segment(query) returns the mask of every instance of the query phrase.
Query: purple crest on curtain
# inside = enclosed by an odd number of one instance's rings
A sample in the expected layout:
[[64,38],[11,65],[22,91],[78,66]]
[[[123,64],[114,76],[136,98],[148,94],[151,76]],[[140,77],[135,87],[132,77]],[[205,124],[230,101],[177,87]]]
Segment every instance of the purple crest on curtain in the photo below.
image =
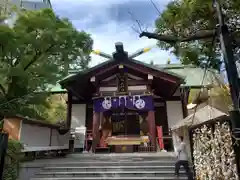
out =
[[153,97],[151,96],[142,96],[136,95],[134,96],[128,96],[110,97],[100,98],[96,99],[93,101],[94,105],[94,111],[97,112],[102,112],[121,107],[125,107],[129,109],[136,110],[146,111],[153,110],[154,108],[153,101]]

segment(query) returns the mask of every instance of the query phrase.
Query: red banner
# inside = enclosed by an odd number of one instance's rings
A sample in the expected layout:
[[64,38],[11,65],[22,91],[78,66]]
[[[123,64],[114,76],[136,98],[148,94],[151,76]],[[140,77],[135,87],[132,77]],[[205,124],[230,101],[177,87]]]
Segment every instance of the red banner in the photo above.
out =
[[164,149],[163,135],[163,133],[162,126],[157,126],[158,140],[159,146],[161,150]]

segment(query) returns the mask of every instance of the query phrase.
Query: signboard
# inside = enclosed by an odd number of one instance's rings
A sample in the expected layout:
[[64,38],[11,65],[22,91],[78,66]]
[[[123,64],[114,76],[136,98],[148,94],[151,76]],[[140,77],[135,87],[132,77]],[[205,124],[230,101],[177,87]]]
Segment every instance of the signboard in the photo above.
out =
[[163,133],[162,126],[157,126],[158,140],[159,145],[160,149],[164,149],[163,135]]
[[118,91],[121,92],[127,92],[128,88],[127,90],[128,87],[127,82],[127,76],[125,74],[121,73],[117,75],[118,83]]

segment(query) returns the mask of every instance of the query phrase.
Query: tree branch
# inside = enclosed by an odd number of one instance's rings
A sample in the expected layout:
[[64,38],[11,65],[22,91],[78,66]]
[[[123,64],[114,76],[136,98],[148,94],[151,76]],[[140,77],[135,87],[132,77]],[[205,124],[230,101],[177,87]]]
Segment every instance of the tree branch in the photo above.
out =
[[[8,92],[5,94],[9,97],[6,98],[11,99],[13,96],[14,89],[16,89],[17,83],[19,79],[19,77],[15,76],[13,76],[10,84],[8,88]],[[46,50],[45,48],[44,52],[38,53],[36,53],[31,61],[24,67],[24,71],[25,71],[33,64],[37,61],[42,54],[46,53],[52,48],[56,45],[54,44],[50,45]]]
[[24,71],[26,71],[31,65],[35,63],[42,54],[46,53],[56,45],[54,44],[50,45],[46,50],[45,48],[45,51],[40,53],[36,53],[32,60],[24,67]]
[[167,43],[172,44],[178,42],[187,42],[191,41],[204,39],[209,38],[210,38],[216,35],[216,31],[215,29],[213,30],[203,30],[196,33],[187,37],[182,38],[174,37],[175,36],[160,35],[156,33],[144,32],[141,33],[139,37],[141,37],[140,38],[144,36],[149,38],[151,39],[155,39],[161,41],[163,41]]
[[157,40],[166,42],[172,44],[177,42],[180,40],[176,37],[172,36],[160,35],[156,33],[144,32],[142,32],[139,36],[140,38],[145,36],[146,37],[150,39],[155,39]]
[[194,34],[187,37],[181,39],[180,41],[183,42],[187,42],[191,41],[204,39],[211,38],[215,36],[216,36],[217,31],[215,29],[213,30],[202,30],[198,32],[197,32]]
[[132,27],[133,30],[138,33],[141,34],[142,31],[143,33],[142,29],[141,24],[139,20],[135,18],[134,17],[133,13],[129,11],[130,12],[128,12],[134,22],[135,21],[137,23],[139,30],[135,29],[137,28]]
[[3,95],[6,96],[6,91],[4,87],[2,87],[4,86],[0,84],[0,89]]
[[151,2],[151,3],[157,11],[159,14],[160,16],[161,13],[156,4],[154,4],[156,3],[152,1],[154,0],[150,0]]

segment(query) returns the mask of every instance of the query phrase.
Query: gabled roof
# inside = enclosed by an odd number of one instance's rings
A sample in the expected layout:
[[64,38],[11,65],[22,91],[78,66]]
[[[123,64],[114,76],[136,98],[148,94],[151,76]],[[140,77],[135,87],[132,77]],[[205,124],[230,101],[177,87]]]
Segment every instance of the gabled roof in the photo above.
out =
[[114,60],[109,60],[107,61],[106,61],[97,65],[92,67],[85,70],[80,71],[74,74],[69,75],[58,82],[61,84],[64,84],[65,82],[70,81],[76,78],[76,77],[84,75],[99,68],[103,66],[114,62]]
[[[79,77],[83,76],[91,72],[95,72],[94,71],[109,64],[116,64],[120,63],[123,64],[128,62],[119,62],[115,60],[108,60],[93,67],[83,71],[79,72],[76,74],[69,77],[65,78],[59,82],[62,86],[63,85],[68,82],[78,78]],[[165,73],[180,79],[184,80],[185,78],[185,76],[166,70],[163,68],[158,67],[154,66],[151,65],[134,59],[130,59],[132,60],[127,60],[137,65],[141,65],[153,70]]]
[[[185,77],[177,74],[173,72],[167,71],[162,68],[158,68],[133,59],[127,59],[121,58],[123,59],[118,59],[110,60],[88,69],[80,72],[70,77],[66,78],[59,82],[62,86],[70,91],[74,94],[86,100],[90,100],[92,95],[96,92],[96,88],[95,84],[90,82],[90,77],[96,77],[98,82],[101,82],[105,78],[111,76],[119,71],[119,65],[123,65],[127,71],[137,75],[137,76],[141,76],[147,78],[148,74],[150,74],[155,77],[151,85],[155,89],[155,93],[163,97],[171,96],[175,91],[184,81]],[[82,86],[88,89],[87,92]]]
[[[162,71],[175,76],[182,77],[185,82],[180,86],[184,87],[199,88],[203,86],[206,86],[219,85],[219,82],[224,83],[223,79],[217,71],[213,69],[207,69],[206,75],[205,76],[203,84],[202,81],[205,71],[203,68],[197,67],[193,65],[172,64],[161,64],[151,65],[140,61],[134,60],[133,60],[135,63],[144,65],[145,66],[153,69]],[[87,74],[88,72],[93,71],[98,68],[109,63],[113,63],[113,60],[109,60],[95,66],[86,70],[80,72],[74,73],[69,74],[69,75],[60,81],[60,83],[62,83],[67,80],[74,79],[74,76],[79,75]],[[58,85],[52,87],[51,90],[53,93],[60,92],[66,92],[66,90],[62,88],[60,84],[56,84]]]
[[209,121],[225,117],[227,117],[229,116],[225,113],[209,105],[206,105],[206,106],[202,108],[197,110],[195,114],[194,113],[190,115],[183,119],[179,120],[176,124],[171,127],[172,130],[180,128],[185,126],[189,127],[194,126],[205,123],[205,122],[209,122]]

